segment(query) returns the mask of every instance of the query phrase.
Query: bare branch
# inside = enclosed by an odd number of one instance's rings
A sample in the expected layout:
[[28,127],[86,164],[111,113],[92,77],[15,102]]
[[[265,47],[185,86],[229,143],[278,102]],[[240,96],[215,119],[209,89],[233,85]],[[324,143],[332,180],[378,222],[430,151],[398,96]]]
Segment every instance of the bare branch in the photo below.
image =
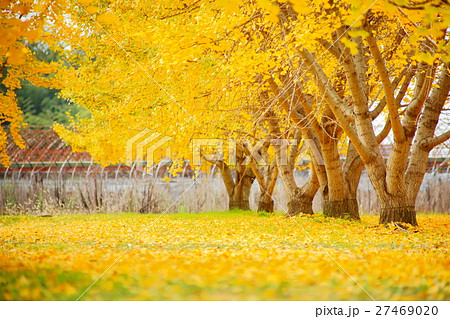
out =
[[382,82],[384,90],[390,118],[394,137],[394,140],[401,143],[405,140],[405,133],[402,125],[400,119],[398,112],[398,107],[395,99],[394,92],[392,88],[392,84],[389,78],[388,71],[385,64],[384,60],[382,57],[375,39],[370,31],[367,40],[371,52],[375,61],[376,66]]
[[[402,85],[396,97],[397,104],[399,105],[405,94],[413,76],[414,76],[414,70],[410,67],[408,67],[403,70],[400,75],[393,80],[392,83],[393,90],[395,90],[402,79],[404,76],[405,78],[402,83]],[[376,107],[370,113],[370,114],[373,120],[374,119],[378,117],[378,116],[382,111],[386,105],[386,97],[384,96]]]
[[209,158],[206,156],[201,152],[200,151],[200,156],[208,162],[214,164],[218,166],[222,174],[222,176],[228,195],[230,196],[233,194],[234,190],[235,183],[228,165],[222,160],[217,160]]
[[379,144],[387,137],[389,133],[391,128],[390,119],[388,119],[385,124],[385,125],[380,133],[376,136],[378,144]]
[[316,62],[310,53],[306,49],[299,51],[312,71],[316,78],[316,82],[320,90],[324,95],[328,105],[333,112],[338,122],[352,142],[363,160],[366,162],[370,159],[372,154],[370,152],[362,143],[357,134],[350,124],[343,112],[342,109],[345,109],[345,105],[330,85],[327,77],[320,66]]
[[420,143],[421,147],[426,148],[424,149],[430,150],[437,146],[438,145],[445,142],[450,139],[450,130],[438,136],[436,136],[432,138],[427,138],[425,139]]
[[341,52],[339,48],[336,44],[332,44],[326,40],[324,39],[318,39],[319,44],[331,53],[332,53],[334,57],[338,60],[342,59],[341,58]]
[[433,72],[432,67],[427,67],[426,69],[419,73],[415,89],[414,96],[412,100],[409,104],[406,110],[404,119],[403,124],[406,134],[410,136],[414,135],[417,125],[417,119],[422,109],[428,95],[430,91],[433,80]]

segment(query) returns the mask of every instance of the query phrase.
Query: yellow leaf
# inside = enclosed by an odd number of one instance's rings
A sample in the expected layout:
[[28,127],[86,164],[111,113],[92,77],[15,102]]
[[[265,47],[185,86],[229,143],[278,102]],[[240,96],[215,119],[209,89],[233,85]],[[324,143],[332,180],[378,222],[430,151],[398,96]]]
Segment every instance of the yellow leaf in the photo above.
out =
[[40,4],[36,4],[35,6],[34,4],[33,10],[36,12],[41,13],[45,11],[47,7],[46,5]]
[[355,38],[360,37],[365,38],[369,35],[368,32],[362,29],[353,29],[347,32],[351,37]]
[[82,5],[85,6],[89,6],[93,1],[94,0],[78,0],[77,2]]
[[19,50],[15,48],[10,48],[10,49],[7,55],[8,61],[9,64],[16,65],[21,65],[25,63],[24,53],[23,50]]
[[85,7],[86,12],[88,12],[90,14],[94,14],[99,11],[99,8],[94,6],[90,6],[86,8]]
[[102,14],[97,17],[97,21],[100,23],[111,24],[113,24],[117,22],[117,17],[114,15],[110,13],[105,13],[103,14]]
[[344,37],[342,39],[341,37],[341,42],[348,48],[350,49],[350,53],[353,55],[358,54],[358,47],[357,43],[354,42]]
[[420,62],[424,62],[430,65],[432,65],[433,64],[435,59],[430,53],[426,52],[421,52],[415,56],[416,60]]
[[313,11],[312,10],[310,7],[309,8],[307,2],[303,0],[292,0],[293,8],[296,13],[300,15],[305,15]]

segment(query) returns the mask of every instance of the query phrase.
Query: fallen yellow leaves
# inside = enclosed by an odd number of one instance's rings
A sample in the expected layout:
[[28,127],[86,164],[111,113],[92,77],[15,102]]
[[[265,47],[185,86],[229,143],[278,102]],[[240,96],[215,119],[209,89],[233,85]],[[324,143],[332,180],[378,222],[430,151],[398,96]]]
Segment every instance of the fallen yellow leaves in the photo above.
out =
[[262,218],[255,213],[213,213],[209,214],[187,214],[163,216],[159,221],[155,215],[129,215],[57,216],[50,218],[26,217],[0,217],[0,300],[58,300],[75,299],[128,248],[127,253],[81,298],[88,300],[122,299],[139,300],[325,300],[371,299],[331,258],[329,254],[377,300],[447,300],[450,296],[450,283],[448,244],[450,216],[432,215],[419,217],[420,229],[405,229],[395,226],[377,226],[377,217],[364,217],[361,223],[330,219],[320,216],[286,219],[278,215]]

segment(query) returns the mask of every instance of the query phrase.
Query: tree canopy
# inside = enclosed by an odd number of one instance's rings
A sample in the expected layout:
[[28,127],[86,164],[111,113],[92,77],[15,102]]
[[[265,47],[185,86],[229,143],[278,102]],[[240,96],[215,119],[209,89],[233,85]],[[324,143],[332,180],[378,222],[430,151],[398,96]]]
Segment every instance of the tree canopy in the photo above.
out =
[[[61,88],[63,97],[89,110],[90,118],[73,119],[70,127],[55,125],[56,131],[77,150],[86,150],[104,165],[126,161],[126,142],[145,128],[172,137],[172,157],[193,160],[191,143],[194,138],[237,139],[243,157],[253,157],[251,146],[262,140],[297,137],[310,140],[320,152],[312,154],[313,179],[301,189],[288,181],[293,167],[282,174],[283,185],[288,189],[296,189],[292,196],[311,196],[319,187],[333,214],[340,209],[357,220],[356,188],[362,168],[366,167],[381,204],[383,222],[398,220],[415,224],[414,202],[425,171],[424,162],[432,148],[450,138],[450,130],[435,135],[436,125],[447,101],[450,86],[448,26],[450,22],[450,5],[445,1],[414,2],[399,0],[360,1],[348,0],[330,1],[265,0],[217,1],[186,0],[130,1],[106,1],[86,0],[75,2],[58,0],[40,6],[31,1],[1,3],[5,14],[1,22],[8,35],[2,43],[4,85],[2,123],[9,122],[15,141],[21,143],[18,131],[23,118],[15,100],[14,90],[20,87],[20,78],[52,88]],[[41,40],[62,57],[60,63],[40,61],[27,45]],[[389,133],[394,137],[393,151],[386,164],[378,146]],[[271,180],[260,177],[257,168],[251,160],[249,165],[264,191],[270,188]],[[271,163],[281,156],[279,147],[268,147],[265,152]],[[0,149],[4,149],[5,133],[1,130]],[[341,167],[341,158],[344,154],[347,162]],[[7,156],[2,154],[3,163],[7,163]]]

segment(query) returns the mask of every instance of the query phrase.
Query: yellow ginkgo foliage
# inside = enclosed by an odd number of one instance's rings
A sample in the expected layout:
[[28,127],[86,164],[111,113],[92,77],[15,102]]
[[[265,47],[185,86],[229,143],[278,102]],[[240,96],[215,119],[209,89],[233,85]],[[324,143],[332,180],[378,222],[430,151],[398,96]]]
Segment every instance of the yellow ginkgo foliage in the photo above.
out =
[[0,235],[2,247],[0,254],[0,300],[118,300],[373,300],[449,300],[450,290],[448,228],[450,220],[446,215],[419,216],[421,228],[404,228],[394,225],[378,226],[374,216],[364,216],[361,223],[330,219],[322,216],[287,218],[277,215],[270,216],[235,211],[231,213],[179,214],[164,216],[116,215],[58,216],[51,218],[20,216],[0,217]]
[[[17,104],[15,90],[21,87],[21,80],[26,79],[38,86],[59,87],[59,81],[55,78],[51,79],[49,75],[55,73],[59,67],[55,64],[39,61],[34,54],[28,47],[29,44],[40,42],[56,43],[54,31],[58,28],[58,21],[63,20],[61,13],[65,6],[64,1],[47,0],[43,1],[17,1],[1,0],[0,5],[0,125],[0,164],[8,166],[10,161],[6,152],[7,134],[11,135],[12,141],[20,147],[25,147],[19,133],[21,126],[26,125],[23,121],[22,113]],[[54,30],[49,30],[49,23],[53,24]]]

